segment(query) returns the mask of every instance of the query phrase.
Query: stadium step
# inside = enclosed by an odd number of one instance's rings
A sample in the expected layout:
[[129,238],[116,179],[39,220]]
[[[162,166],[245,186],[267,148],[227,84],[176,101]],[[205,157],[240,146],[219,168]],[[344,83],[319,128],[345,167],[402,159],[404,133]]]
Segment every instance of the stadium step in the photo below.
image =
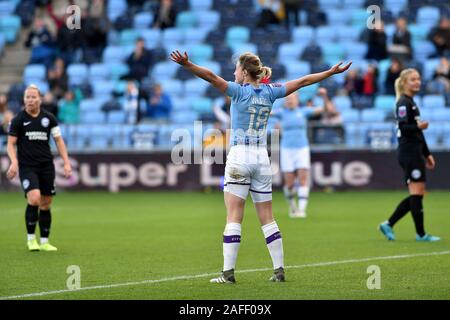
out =
[[4,55],[0,59],[0,93],[7,93],[11,85],[15,83],[22,82],[23,71],[30,58],[30,50],[24,47],[24,43],[29,32],[29,28],[23,28],[20,33],[17,40],[13,45],[6,45]]

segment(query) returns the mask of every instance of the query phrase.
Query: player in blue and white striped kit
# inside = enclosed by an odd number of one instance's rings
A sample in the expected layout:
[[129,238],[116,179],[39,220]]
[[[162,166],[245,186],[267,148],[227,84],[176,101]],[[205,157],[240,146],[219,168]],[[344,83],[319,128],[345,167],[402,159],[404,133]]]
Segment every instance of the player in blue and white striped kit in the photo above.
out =
[[[289,203],[289,216],[295,218],[305,218],[309,194],[309,189],[310,151],[307,131],[308,127],[308,119],[312,116],[318,115],[327,112],[332,113],[332,103],[325,88],[320,88],[318,94],[324,99],[324,107],[299,107],[299,101],[298,94],[295,92],[285,98],[284,108],[272,114],[281,120],[276,124],[281,131],[281,168],[284,178],[284,194]],[[298,200],[298,208],[295,199],[295,181],[297,177],[300,186],[297,190]]]
[[170,58],[197,76],[209,82],[220,91],[231,97],[231,120],[230,149],[227,159],[225,171],[225,177],[224,198],[227,210],[227,223],[225,227],[223,239],[223,250],[224,262],[222,274],[218,277],[210,280],[214,283],[235,283],[234,273],[241,236],[241,225],[243,218],[245,203],[249,190],[250,191],[272,260],[274,269],[274,273],[270,280],[280,282],[285,280],[284,269],[283,245],[280,231],[273,217],[272,208],[272,174],[266,146],[266,126],[274,101],[288,95],[302,87],[321,81],[337,73],[343,72],[349,68],[351,63],[341,68],[342,62],[323,72],[309,75],[290,81],[285,84],[262,84],[261,80],[271,76],[271,69],[263,66],[258,56],[250,53],[245,53],[241,55],[236,63],[235,76],[235,82],[228,82],[211,71],[189,61],[187,53],[182,54],[178,51],[173,51]]

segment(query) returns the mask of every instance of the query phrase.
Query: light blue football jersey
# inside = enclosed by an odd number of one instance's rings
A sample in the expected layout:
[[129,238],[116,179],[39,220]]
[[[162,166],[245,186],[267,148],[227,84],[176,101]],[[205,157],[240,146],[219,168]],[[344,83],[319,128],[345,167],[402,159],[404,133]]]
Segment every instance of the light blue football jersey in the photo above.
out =
[[280,124],[282,129],[281,144],[281,148],[296,149],[303,148],[309,146],[307,131],[307,122],[308,118],[312,116],[314,112],[314,108],[308,107],[299,107],[292,109],[284,108],[278,112],[277,112],[276,116],[280,119]]
[[267,123],[274,101],[285,96],[286,90],[285,86],[281,84],[260,84],[258,88],[254,88],[252,85],[248,84],[243,85],[232,82],[228,82],[228,86],[226,94],[231,97],[231,106],[230,110],[231,118],[231,124],[230,145],[247,144],[263,146],[267,144]]

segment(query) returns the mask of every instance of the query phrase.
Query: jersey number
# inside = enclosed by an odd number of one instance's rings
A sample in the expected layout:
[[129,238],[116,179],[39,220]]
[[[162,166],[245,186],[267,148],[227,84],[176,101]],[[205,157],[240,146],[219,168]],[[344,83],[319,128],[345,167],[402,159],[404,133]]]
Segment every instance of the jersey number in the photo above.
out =
[[[259,130],[260,125],[263,124],[265,128],[267,121],[270,113],[270,108],[266,107],[261,107],[258,112],[257,108],[252,106],[252,107],[247,108],[250,114],[250,119],[249,123],[248,132],[253,132],[257,130]],[[255,116],[256,118],[256,124],[255,121]]]

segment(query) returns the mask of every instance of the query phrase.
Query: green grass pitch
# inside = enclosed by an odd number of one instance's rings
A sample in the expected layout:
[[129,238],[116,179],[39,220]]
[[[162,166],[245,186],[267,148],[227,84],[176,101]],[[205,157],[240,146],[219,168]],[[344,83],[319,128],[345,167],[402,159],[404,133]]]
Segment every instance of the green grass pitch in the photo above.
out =
[[[272,283],[267,280],[273,272],[270,257],[251,201],[247,202],[236,274],[237,285],[209,284],[210,275],[219,273],[222,266],[222,236],[225,220],[225,211],[222,192],[201,193],[129,192],[114,194],[98,192],[78,193],[74,192],[61,193],[54,199],[51,243],[58,247],[59,252],[28,252],[25,245],[26,235],[24,221],[25,201],[21,193],[0,193],[0,298],[15,297],[25,299],[227,299],[295,299],[450,299],[450,231],[449,193],[433,191],[425,198],[425,225],[429,233],[441,236],[443,240],[437,243],[417,243],[411,216],[406,216],[395,228],[397,241],[388,243],[377,229],[377,225],[386,219],[406,192],[340,192],[332,193],[312,192],[307,219],[290,219],[287,215],[287,205],[281,193],[274,193],[274,212],[283,237],[287,281],[283,283]],[[66,284],[69,275],[66,271],[69,265],[78,265],[81,271],[81,291],[68,291]],[[366,269],[372,265],[379,266],[381,273],[381,289],[368,290],[367,281],[370,276]]]

